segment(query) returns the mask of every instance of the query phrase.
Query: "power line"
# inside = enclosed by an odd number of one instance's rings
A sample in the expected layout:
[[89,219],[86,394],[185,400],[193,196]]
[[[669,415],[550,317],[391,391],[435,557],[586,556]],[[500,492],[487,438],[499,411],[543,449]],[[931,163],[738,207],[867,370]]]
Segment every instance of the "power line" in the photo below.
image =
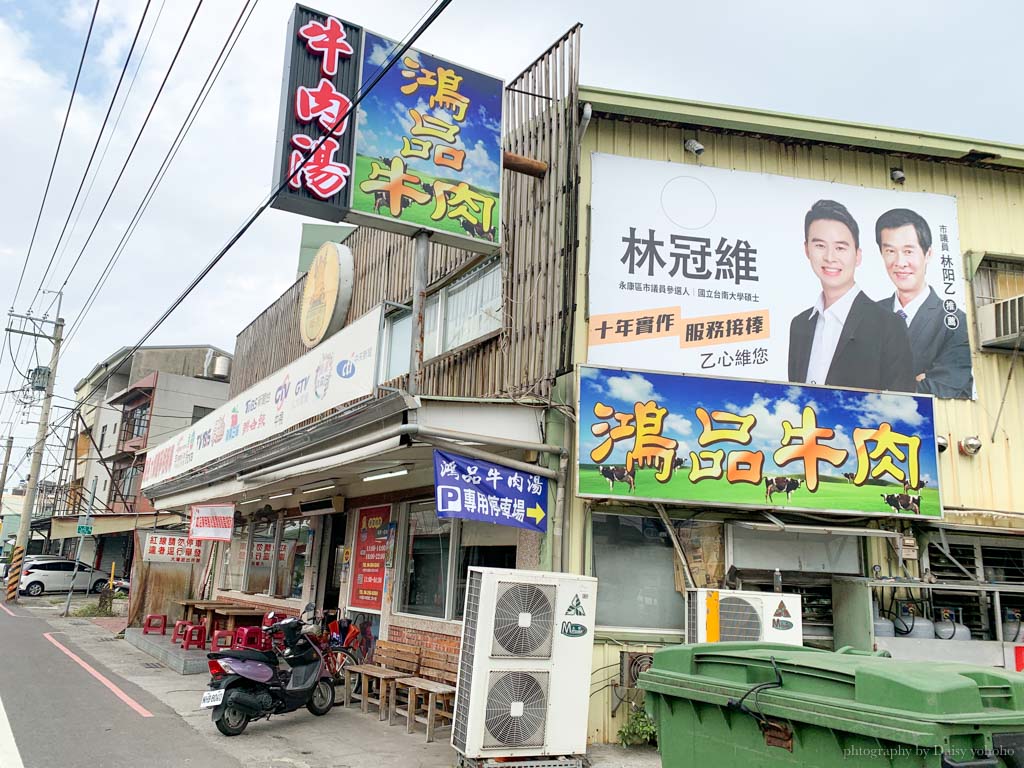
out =
[[144,24],[152,0],[146,0],[146,2],[118,80],[110,99],[106,112],[84,170],[72,203],[59,236],[54,245],[53,251],[48,261],[31,304],[40,294],[58,251],[61,242],[65,234],[85,184],[92,162],[95,157],[114,106]]
[[54,155],[37,218],[23,264],[11,306],[12,312],[17,301],[26,271],[45,205],[57,162],[79,82],[99,6],[101,0],[96,0],[72,89],[67,109],[56,149]]
[[[79,222],[91,196],[92,191],[99,176],[99,169],[102,167],[133,90],[136,81],[145,59],[167,0],[162,0],[152,26],[149,31],[146,42],[127,88],[116,118],[110,131],[107,135],[107,140],[85,194],[82,205],[79,209],[72,227],[54,267],[54,272],[61,263],[75,233]],[[46,314],[52,311],[53,302],[46,310]]]
[[[141,68],[148,52],[150,44],[162,14],[166,0],[161,0],[161,4],[147,38],[146,44],[140,57],[111,130],[92,179],[69,235],[65,242],[57,261],[58,266],[62,261],[90,197],[101,167],[111,144]],[[20,354],[24,337],[19,335],[17,350],[13,352],[12,358],[17,358]],[[14,374],[12,369],[5,389],[10,390]],[[44,315],[49,314],[58,298],[59,294],[47,309]],[[6,408],[6,398],[0,405],[0,412]],[[0,423],[11,422],[13,428],[13,409],[11,419],[0,421]]]
[[[138,224],[141,220],[175,157],[203,106],[254,11],[259,0],[246,0],[239,15],[195,99],[165,157],[123,235],[112,253],[78,315],[72,323],[64,346],[65,350],[91,308],[98,294],[102,289],[124,251]],[[242,21],[248,7],[249,15]]]
[[[276,198],[301,171],[335,129],[347,119],[350,114],[412,45],[436,20],[453,0],[438,0],[436,7],[426,18],[397,50],[393,51],[368,84],[364,83],[346,110],[339,110],[339,116],[330,127],[322,131],[318,141],[295,167],[265,198],[240,226],[229,240],[190,283],[171,305],[127,352],[126,356],[138,351],[160,326],[212,270]],[[87,400],[104,386],[115,373],[111,369],[82,400]],[[69,414],[54,424],[54,429],[67,421]]]
[[116,179],[80,251],[61,285],[61,291],[66,286],[80,261],[97,229],[139,143],[178,59],[204,0],[199,0],[178,46],[128,154]]

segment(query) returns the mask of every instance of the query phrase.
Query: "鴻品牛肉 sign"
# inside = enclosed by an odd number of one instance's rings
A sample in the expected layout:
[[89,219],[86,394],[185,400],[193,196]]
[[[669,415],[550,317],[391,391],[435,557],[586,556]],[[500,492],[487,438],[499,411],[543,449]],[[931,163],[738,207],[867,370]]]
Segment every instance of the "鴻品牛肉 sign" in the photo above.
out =
[[439,518],[452,517],[523,528],[544,533],[547,529],[548,493],[547,479],[539,475],[527,473],[498,464],[441,451],[434,450],[434,475],[436,512]]
[[892,514],[941,518],[932,397],[670,374],[585,366],[580,368],[578,494],[585,497],[632,499],[698,505],[759,509],[772,508],[877,515]]
[[[483,253],[492,253],[500,247],[503,81],[412,48],[395,61],[402,44],[298,4],[294,10],[289,30],[275,172],[280,183],[289,180],[273,204],[280,209],[333,221],[346,221],[409,235],[428,230],[434,240]],[[375,82],[378,74],[390,62],[394,64]]]

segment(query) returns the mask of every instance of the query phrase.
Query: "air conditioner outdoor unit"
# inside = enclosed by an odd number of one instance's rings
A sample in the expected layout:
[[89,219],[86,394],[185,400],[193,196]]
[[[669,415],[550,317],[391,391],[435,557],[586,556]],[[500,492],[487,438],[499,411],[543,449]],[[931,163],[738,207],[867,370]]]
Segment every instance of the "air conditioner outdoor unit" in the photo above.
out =
[[451,745],[466,758],[562,756],[586,754],[597,579],[557,573],[471,567],[468,573],[463,631]]
[[762,641],[789,644],[799,646],[803,644],[800,594],[699,589],[687,591],[688,602],[687,643],[697,643],[738,641]]
[[998,301],[980,307],[977,312],[979,336],[983,347],[1013,349],[1018,342],[1021,327],[1024,326],[1024,294],[1006,300]]

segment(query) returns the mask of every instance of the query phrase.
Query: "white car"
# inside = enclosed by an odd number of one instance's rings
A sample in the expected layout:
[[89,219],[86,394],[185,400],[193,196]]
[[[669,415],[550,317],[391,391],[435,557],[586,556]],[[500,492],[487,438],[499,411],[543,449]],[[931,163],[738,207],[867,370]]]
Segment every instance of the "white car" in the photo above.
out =
[[83,563],[78,563],[78,572],[75,576],[75,562],[70,560],[45,560],[26,562],[23,567],[19,591],[30,596],[38,596],[46,592],[66,592],[69,588],[74,574],[74,590],[99,592],[109,579],[102,573]]

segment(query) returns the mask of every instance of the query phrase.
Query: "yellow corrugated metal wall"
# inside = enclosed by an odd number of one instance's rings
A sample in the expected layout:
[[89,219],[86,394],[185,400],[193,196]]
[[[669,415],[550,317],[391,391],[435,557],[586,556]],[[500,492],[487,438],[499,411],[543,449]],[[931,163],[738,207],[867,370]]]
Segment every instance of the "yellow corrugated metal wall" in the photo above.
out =
[[[683,139],[694,137],[707,148],[700,160],[702,165],[902,191],[927,192],[956,196],[958,203],[959,234],[962,252],[987,252],[1024,255],[1024,172],[987,169],[827,146],[787,143],[779,140],[606,119],[594,119],[585,138],[581,166],[581,233],[585,233],[590,191],[590,153],[594,151],[694,165],[698,159],[683,150]],[[1024,513],[1024,483],[1015,482],[1015,472],[1022,456],[1024,375],[1012,378],[994,443],[990,441],[1010,365],[1009,356],[978,351],[970,289],[967,310],[978,399],[974,402],[937,400],[937,432],[947,435],[951,447],[940,458],[941,494],[948,519],[957,520],[956,508],[993,510]],[[956,441],[975,434],[985,442],[982,451],[974,458],[961,457],[955,449]],[[586,235],[581,240],[578,308],[586,307]],[[583,312],[577,313],[576,360],[585,361],[586,319]],[[904,169],[907,179],[902,187],[889,181],[889,169],[898,166]]]
[[[695,165],[698,159],[683,150],[683,139],[695,138],[707,148],[699,160],[704,165],[894,190],[939,193],[957,197],[960,244],[963,252],[987,252],[1024,255],[1024,173],[980,168],[862,151],[710,131],[696,131],[635,121],[594,119],[585,135],[580,168],[580,249],[578,263],[575,361],[586,361],[586,334],[588,223],[591,177],[590,152],[598,152]],[[948,437],[951,448],[941,455],[939,469],[943,504],[950,522],[1024,527],[1024,484],[1019,479],[1019,466],[1022,456],[1024,375],[1016,375],[1011,381],[994,443],[990,440],[1010,366],[1009,356],[978,351],[970,287],[967,296],[974,373],[978,395],[976,402],[937,400],[937,432]],[[592,686],[589,735],[593,742],[612,742],[625,719],[625,706],[612,718],[612,690],[596,684]],[[593,667],[595,683],[615,673],[620,651],[645,649],[599,641],[595,646]],[[576,498],[570,518],[572,527],[571,567],[583,570],[581,542],[586,541],[586,515],[583,503]],[[970,435],[980,436],[985,446],[973,459],[958,455],[955,442]],[[897,166],[905,169],[906,183],[900,187],[889,181],[889,169]],[[1000,511],[1005,515],[993,518],[958,513],[958,509]],[[884,542],[870,549],[869,560],[884,562]],[[1020,522],[1004,513],[1021,513]]]

